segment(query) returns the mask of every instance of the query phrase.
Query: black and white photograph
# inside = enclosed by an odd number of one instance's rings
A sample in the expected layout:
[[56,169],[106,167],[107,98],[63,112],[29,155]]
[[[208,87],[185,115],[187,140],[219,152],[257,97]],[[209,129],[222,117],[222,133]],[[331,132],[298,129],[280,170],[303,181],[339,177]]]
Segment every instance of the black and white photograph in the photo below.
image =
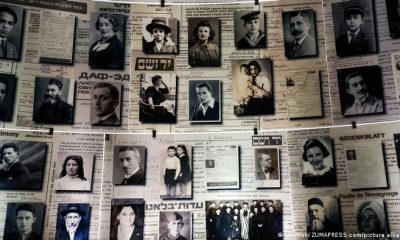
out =
[[90,214],[91,207],[89,203],[59,203],[58,206],[57,218],[56,231],[56,235],[55,239],[58,240],[72,239],[87,240],[89,239]]
[[91,120],[91,124],[94,126],[121,126],[122,89],[122,85],[121,81],[91,81],[91,108],[90,112]]
[[[338,234],[342,232],[340,211],[337,198],[332,196],[317,196],[313,197],[305,197],[305,208],[306,210],[305,217],[307,228],[307,233],[312,234]],[[314,239],[310,237],[309,239]]]
[[91,191],[92,179],[94,166],[95,154],[88,152],[75,152],[72,154],[69,152],[58,152],[57,160],[56,165],[56,170],[54,184],[54,189],[57,191]]
[[232,60],[232,82],[234,106],[234,114],[238,116],[259,115],[270,115],[275,113],[274,104],[272,61],[270,58],[260,58],[262,59],[248,60]]
[[386,0],[387,20],[388,18],[390,36],[394,39],[400,38],[400,2],[396,0]]
[[43,181],[44,171],[46,160],[47,144],[43,142],[25,141],[13,140],[15,141],[7,140],[0,140],[0,144],[1,148],[0,151],[2,158],[0,162],[0,189],[31,190],[41,190]]
[[15,97],[16,87],[16,83],[17,79],[16,79],[15,75],[7,74],[1,74],[0,72],[0,121],[4,121],[8,122],[12,121],[13,114],[14,108]]
[[334,162],[332,146],[332,139],[328,136],[322,136],[324,137],[312,138],[303,140],[300,147],[302,154],[301,166],[302,176],[302,185],[308,187],[333,186],[337,186],[336,176],[336,172]]
[[255,179],[255,183],[257,188],[280,188],[281,186],[280,171],[280,167],[279,148],[255,148],[254,151],[254,159]]
[[285,52],[285,56],[290,59],[295,58],[314,57],[318,55],[316,25],[315,12],[311,9],[304,9],[306,10],[291,11],[282,13],[283,28],[284,34]]
[[139,121],[143,123],[176,123],[176,108],[177,78],[175,74],[165,73],[147,73],[140,75],[140,90],[139,113]]
[[113,164],[113,181],[114,185],[145,185],[146,177],[146,150],[145,146],[123,145],[114,145]]
[[210,17],[208,18],[188,18],[188,31],[189,65],[192,67],[217,67],[221,65],[220,52],[220,22],[219,18]]
[[20,239],[35,240],[42,240],[42,233],[44,218],[45,208],[45,204],[41,203],[13,203],[9,202],[7,205],[7,212],[5,222],[3,240],[15,240]]
[[156,17],[154,18],[143,18],[142,21],[142,49],[144,53],[149,54],[178,54],[179,50],[179,21],[175,18],[170,18]]
[[91,13],[90,22],[91,23],[90,30],[90,44],[91,46],[89,52],[89,65],[91,68],[102,69],[109,69],[120,70],[124,69],[124,51],[125,29],[125,15],[119,14],[103,13],[97,12],[95,13]]
[[118,240],[122,239],[137,240],[143,240],[144,238],[143,230],[144,226],[145,208],[145,204],[143,199],[112,199],[111,202],[110,236],[109,240]]
[[396,89],[396,93],[397,101],[400,102],[400,52],[398,51],[391,53],[391,63],[393,73],[393,77]]
[[393,135],[395,145],[396,153],[397,164],[400,169],[400,133],[396,133],[394,134]]
[[159,217],[159,240],[169,240],[173,239],[180,240],[192,240],[192,213],[189,211],[161,211]]
[[337,75],[339,83],[339,89],[341,109],[343,116],[366,115],[385,113],[384,103],[383,86],[380,66],[368,66],[366,67],[362,67],[346,69],[341,69],[337,70]]
[[342,57],[358,56],[361,55],[376,53],[378,52],[377,46],[375,25],[374,8],[374,4],[373,0],[353,0],[345,2],[332,3],[332,14],[337,56]]
[[214,200],[214,201],[205,201],[206,209],[206,230],[207,240],[233,240],[272,239],[276,240],[283,239],[282,235],[283,227],[283,208],[281,200]]
[[237,49],[259,49],[267,47],[266,24],[266,15],[264,12],[256,11],[234,11],[234,17],[235,45]]
[[35,80],[34,103],[33,108],[33,120],[35,123],[46,124],[73,124],[74,120],[74,91],[75,85],[73,80],[63,78],[47,77],[36,77]]
[[218,80],[189,80],[189,119],[191,123],[217,123],[221,122],[221,114],[222,110],[221,97],[221,82]]
[[346,159],[349,160],[357,160],[356,154],[356,150],[354,149],[349,149],[351,150],[346,150]]
[[376,239],[385,240],[391,239],[386,235],[389,233],[387,219],[385,210],[384,199],[371,199],[367,200],[354,200],[354,207],[356,215],[358,233],[362,233],[367,234],[367,236],[374,234],[379,235]]
[[162,149],[160,153],[160,157],[161,161],[160,166],[161,172],[161,176],[160,176],[163,180],[160,187],[160,197],[163,199],[191,199],[192,197],[192,153],[192,147],[189,145],[180,144],[176,145],[169,145],[166,149]]
[[20,60],[21,51],[23,39],[24,25],[24,8],[13,5],[4,4],[0,4],[0,59]]

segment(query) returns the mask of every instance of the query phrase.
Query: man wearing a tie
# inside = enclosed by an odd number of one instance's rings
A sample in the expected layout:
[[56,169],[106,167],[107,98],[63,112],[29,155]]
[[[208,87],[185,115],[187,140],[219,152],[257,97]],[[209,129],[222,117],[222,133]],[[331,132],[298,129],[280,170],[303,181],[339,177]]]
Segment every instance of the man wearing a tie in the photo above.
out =
[[140,151],[136,148],[131,146],[122,146],[119,150],[119,158],[120,166],[121,166],[124,173],[124,178],[120,184],[118,185],[144,185],[145,183],[145,173],[143,169],[141,169],[139,164],[141,159]]
[[82,217],[87,213],[82,210],[80,204],[68,204],[67,208],[60,213],[64,220],[64,224],[60,225],[57,224],[56,235],[56,240],[88,240],[88,226],[82,223]]
[[17,22],[17,15],[14,10],[6,6],[0,6],[0,58],[7,59],[18,59],[19,55],[16,46],[11,42],[8,39],[9,34],[13,31],[14,27]]
[[275,180],[279,179],[279,175],[277,170],[273,167],[273,161],[276,161],[271,158],[270,154],[264,153],[259,153],[258,156],[258,161],[261,167],[262,168],[256,168],[261,170],[257,172],[256,173],[256,180]]

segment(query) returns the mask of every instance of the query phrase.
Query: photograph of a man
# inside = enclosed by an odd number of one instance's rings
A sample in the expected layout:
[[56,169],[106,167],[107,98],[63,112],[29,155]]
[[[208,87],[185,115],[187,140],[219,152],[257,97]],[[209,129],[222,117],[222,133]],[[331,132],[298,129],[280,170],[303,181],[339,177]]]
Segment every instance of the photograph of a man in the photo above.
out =
[[332,233],[341,231],[340,222],[340,218],[338,208],[337,199],[332,197],[315,197],[307,199],[307,212],[306,216],[307,222],[307,233]]
[[[53,78],[37,77],[35,81],[34,109],[33,120],[35,123],[50,124],[73,124],[73,117],[74,113],[73,102],[73,94],[74,90],[73,86],[70,92],[69,89],[70,80],[61,78]],[[65,96],[65,100],[63,100],[63,96]]]
[[0,74],[0,121],[11,121],[14,107],[14,96],[16,88],[15,89],[16,83],[16,78],[14,75],[6,74]]
[[190,105],[189,113],[191,122],[221,122],[221,109],[220,98],[221,94],[220,81],[218,80],[198,81],[200,80],[190,80],[189,83],[189,107]]
[[162,211],[164,212],[160,212],[159,227],[160,225],[159,232],[160,240],[191,240],[191,212],[187,211],[177,212],[168,212]]
[[114,152],[113,175],[113,180],[115,185],[145,185],[145,181],[146,177],[145,172],[145,146],[114,146]]
[[121,82],[103,82],[93,81],[91,88],[92,101],[91,114],[91,119],[92,125],[107,126],[117,126],[121,125],[120,118],[121,109],[120,111],[121,93],[120,95],[121,88]]
[[87,240],[89,233],[90,208],[90,204],[83,203],[81,204],[76,203],[72,204],[59,204],[58,207],[57,221],[56,230],[56,240]]
[[286,58],[296,58],[317,56],[317,49],[315,21],[315,13],[311,8],[306,10],[283,12],[282,17],[284,31],[285,53]]
[[4,234],[4,240],[18,240],[22,239],[27,240],[42,240],[42,229],[44,209],[44,204],[40,203],[7,203],[7,211],[5,227]]
[[9,5],[5,5],[1,4],[0,7],[0,59],[20,60],[20,50],[22,39],[22,34],[24,15],[24,11],[22,7],[13,6]]
[[357,160],[356,154],[356,150],[354,149],[350,150],[346,150],[346,159],[349,160]]
[[265,13],[258,11],[234,11],[235,36],[235,40],[237,49],[249,49],[266,48],[267,42],[266,43],[265,24]]
[[275,188],[280,187],[279,156],[279,148],[258,148],[254,150],[255,158],[255,164],[254,162],[255,170],[255,180],[257,188]]

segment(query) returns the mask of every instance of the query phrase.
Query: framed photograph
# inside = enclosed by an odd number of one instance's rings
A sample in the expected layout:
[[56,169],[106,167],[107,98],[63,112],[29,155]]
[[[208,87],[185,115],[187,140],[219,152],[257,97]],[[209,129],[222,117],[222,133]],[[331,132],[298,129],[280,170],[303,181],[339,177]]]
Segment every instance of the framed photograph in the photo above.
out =
[[127,236],[120,236],[121,232],[126,233],[130,233],[127,239],[144,239],[143,230],[144,226],[145,208],[145,204],[143,199],[111,199],[111,215],[110,224],[111,222],[110,231],[110,240],[117,240]]
[[90,27],[90,44],[91,46],[89,52],[89,65],[91,68],[102,69],[111,69],[120,70],[124,69],[124,51],[125,29],[125,20],[126,16],[122,14],[116,14],[96,12],[91,14],[90,19],[91,26]]
[[222,106],[221,101],[221,82],[218,80],[189,80],[189,119],[191,123],[221,122],[221,110]]
[[303,140],[301,144],[302,154],[301,168],[302,174],[302,185],[308,187],[333,186],[337,186],[336,172],[334,162],[332,146],[332,139],[328,136],[322,136],[324,137],[312,138]]
[[210,17],[208,18],[188,18],[188,31],[189,65],[192,67],[217,67],[221,65],[220,52],[220,22],[219,18]]
[[121,126],[122,96],[122,85],[121,81],[91,81],[91,110],[90,114],[91,118],[91,122],[93,126]]
[[159,239],[171,239],[188,240],[192,240],[192,213],[189,211],[178,211],[174,212],[170,211],[161,211],[159,217]]
[[358,56],[361,55],[376,53],[378,52],[376,37],[374,7],[374,0],[351,0],[344,2],[332,3],[332,14],[337,56],[342,57]]
[[62,78],[48,77],[36,77],[35,80],[34,105],[33,108],[33,120],[35,123],[46,124],[73,124],[74,120],[74,90],[75,86],[74,82],[69,79]]
[[21,56],[23,38],[24,26],[24,8],[19,6],[4,4],[0,4],[0,23],[1,21],[0,29],[1,27],[0,38],[3,40],[0,40],[0,59],[16,60],[16,61],[20,60],[20,54]]
[[256,11],[234,11],[234,21],[235,45],[237,49],[258,49],[267,47],[266,26],[266,20],[264,12]]
[[29,237],[25,239],[42,239],[42,232],[44,219],[45,207],[44,203],[12,203],[8,202],[7,205],[7,210],[5,222],[4,232],[3,239],[8,240],[21,239],[21,236]]
[[285,12],[282,12],[282,18],[284,34],[285,56],[290,59],[295,58],[314,57],[318,55],[317,41],[316,28],[316,21],[315,14],[314,10],[310,9],[304,9],[306,10],[301,10]]
[[55,239],[60,240],[69,239],[72,233],[74,235],[74,239],[87,240],[89,239],[90,214],[90,208],[91,208],[89,203],[61,203],[63,204],[58,204],[58,208],[56,230],[56,235]]
[[400,38],[400,2],[391,0],[386,0],[387,20],[388,18],[390,36],[394,39]]
[[379,235],[384,234],[385,237],[383,239],[390,239],[386,237],[389,233],[387,219],[385,210],[384,199],[370,199],[368,200],[354,200],[354,207],[356,215],[357,224],[357,228],[359,233],[370,234],[375,234]]
[[177,78],[175,74],[167,73],[146,73],[141,75],[140,80],[140,90],[139,113],[139,120],[143,123],[176,123],[176,100],[177,82]]
[[193,167],[192,162],[192,147],[189,145],[179,144],[177,145],[171,145],[167,147],[160,152],[160,157],[161,161],[160,165],[162,182],[160,188],[160,197],[163,199],[183,199],[181,198],[192,199],[192,181],[193,177],[192,172]]
[[398,167],[400,170],[400,133],[397,133],[393,134],[395,146],[396,151],[396,155]]
[[[282,235],[283,227],[283,208],[281,200],[252,200],[229,200],[225,201],[221,200],[213,200],[205,202],[206,210],[206,240],[223,239],[283,239]],[[230,227],[225,227],[226,222],[230,223]]]
[[145,185],[146,175],[146,150],[145,146],[118,145],[114,146],[113,175],[113,179],[114,185]]
[[280,165],[279,148],[255,148],[254,151],[255,182],[257,188],[280,188],[281,186],[280,169]]
[[93,170],[94,168],[95,153],[85,152],[75,152],[72,154],[69,152],[58,152],[58,155],[56,165],[56,173],[54,183],[54,189],[58,191],[91,191]]
[[15,96],[17,81],[15,75],[7,74],[1,74],[0,72],[0,120],[3,121],[8,122],[12,121],[12,119],[14,108]]
[[366,67],[361,67],[346,69],[339,69],[337,72],[340,99],[342,115],[344,116],[365,115],[385,113],[384,102],[383,85],[380,66],[368,66]]
[[142,18],[142,36],[143,40],[142,49],[144,53],[151,54],[179,54],[179,23],[178,19],[174,18],[168,18],[168,19],[161,17],[157,17],[153,18]]
[[0,152],[3,157],[0,163],[0,189],[27,190],[41,190],[42,186],[44,171],[46,160],[47,144],[43,142],[25,141],[13,140],[0,140]]
[[257,115],[270,115],[275,113],[274,108],[274,101],[272,65],[272,60],[269,58],[260,58],[262,59],[248,60],[232,60],[232,82],[234,106],[234,114],[238,116]]
[[393,77],[396,89],[396,95],[397,101],[399,101],[400,103],[400,52],[398,51],[396,52],[392,52],[391,55],[392,67],[393,73]]

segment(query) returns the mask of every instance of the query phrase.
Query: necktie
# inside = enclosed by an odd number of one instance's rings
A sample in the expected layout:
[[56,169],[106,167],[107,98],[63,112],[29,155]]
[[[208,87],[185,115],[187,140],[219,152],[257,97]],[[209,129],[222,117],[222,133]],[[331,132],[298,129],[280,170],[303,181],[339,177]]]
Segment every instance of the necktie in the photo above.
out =
[[354,33],[350,33],[349,36],[350,36],[350,40],[349,42],[350,44],[355,37],[355,34]]
[[297,49],[298,49],[300,45],[296,40],[294,46],[294,47],[292,51],[292,55],[294,55]]
[[3,57],[6,57],[7,53],[7,50],[5,40],[3,40],[2,39],[1,44],[0,46],[3,53]]
[[125,177],[122,184],[127,185],[128,183],[128,179],[126,178]]

